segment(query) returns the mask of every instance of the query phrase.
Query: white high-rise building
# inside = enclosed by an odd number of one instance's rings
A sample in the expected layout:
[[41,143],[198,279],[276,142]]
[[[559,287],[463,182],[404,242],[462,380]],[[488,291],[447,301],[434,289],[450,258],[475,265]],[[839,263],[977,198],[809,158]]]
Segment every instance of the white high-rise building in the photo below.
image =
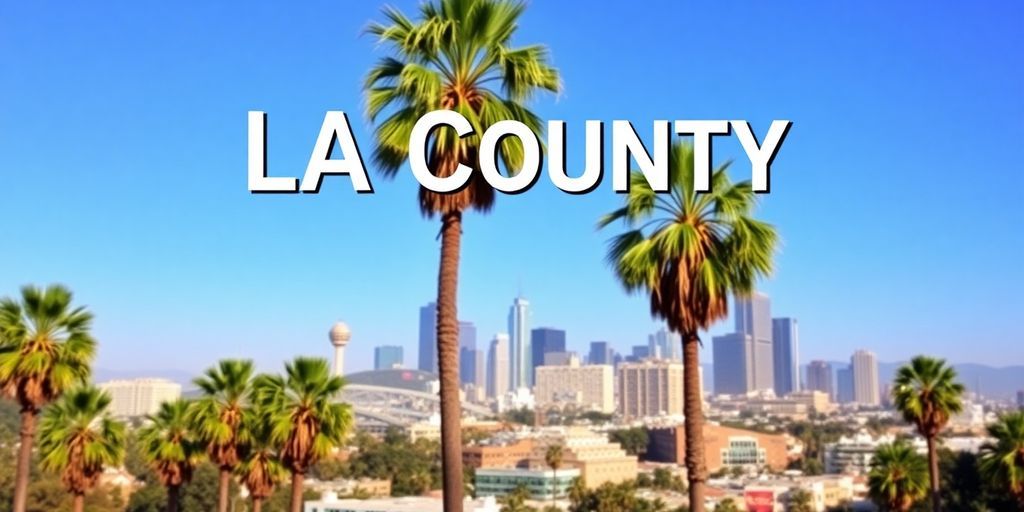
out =
[[662,360],[649,360],[640,362],[624,363],[618,366],[618,387],[619,413],[628,420],[662,416],[679,416],[683,414],[684,383],[684,369],[681,363]]
[[768,296],[758,292],[754,292],[748,297],[735,297],[734,306],[735,332],[749,336],[752,343],[751,351],[752,373],[753,380],[749,384],[751,390],[768,390],[774,387],[773,339],[770,300]]
[[853,380],[853,401],[861,405],[874,406],[881,406],[881,397],[879,389],[879,382],[878,363],[876,355],[872,352],[864,350],[857,350],[851,358],[851,369]]
[[510,390],[515,390],[521,387],[531,388],[533,384],[530,329],[529,328],[529,302],[521,296],[515,299],[509,313],[508,320],[510,339]]
[[114,380],[98,384],[98,388],[109,393],[112,399],[110,408],[111,414],[117,417],[136,417],[156,413],[162,402],[168,402],[176,400],[181,397],[181,385],[165,379],[132,379],[130,380]]
[[664,328],[660,328],[657,332],[648,336],[648,342],[649,356],[658,359],[664,359],[674,361],[682,361],[682,353],[681,336]]
[[536,367],[535,401],[539,405],[574,405],[585,410],[595,410],[606,413],[613,413],[615,409],[613,369],[611,365],[581,365],[578,357],[572,355],[566,365],[545,365]]
[[508,334],[498,332],[490,343],[488,354],[487,369],[487,395],[492,398],[496,398],[504,396],[509,390],[510,377],[509,372],[509,338]]

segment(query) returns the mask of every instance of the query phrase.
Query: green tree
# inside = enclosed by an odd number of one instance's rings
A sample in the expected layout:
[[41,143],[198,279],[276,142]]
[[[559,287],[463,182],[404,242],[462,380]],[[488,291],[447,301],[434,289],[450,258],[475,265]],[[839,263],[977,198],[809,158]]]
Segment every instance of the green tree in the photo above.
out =
[[526,501],[530,498],[530,492],[525,486],[521,485],[512,491],[499,499],[500,507],[500,512],[535,512],[535,508],[526,505]]
[[987,430],[988,434],[993,440],[984,444],[981,448],[980,454],[980,469],[985,478],[1001,487],[1003,491],[1015,497],[1018,501],[1020,507],[1024,510],[1024,410],[1002,414],[995,423],[988,425]]
[[620,444],[627,453],[640,456],[645,453],[649,442],[649,436],[647,430],[643,427],[630,427],[632,428],[614,430],[609,433],[610,441]]
[[702,398],[699,371],[700,332],[728,315],[728,295],[747,295],[753,292],[757,279],[771,272],[777,236],[773,227],[752,217],[756,199],[749,182],[732,183],[727,173],[728,164],[717,167],[710,177],[711,191],[706,193],[695,191],[694,147],[687,142],[676,142],[668,153],[668,192],[656,193],[641,172],[632,172],[625,206],[603,217],[598,224],[602,228],[621,220],[629,229],[611,240],[607,257],[620,281],[629,292],[646,291],[650,298],[650,314],[666,321],[668,327],[682,336],[684,363],[684,399],[686,458],[691,511],[704,511],[704,483],[707,477],[704,455]]
[[[536,133],[543,133],[543,122],[523,104],[537,90],[559,91],[558,71],[548,65],[547,50],[542,46],[511,47],[511,41],[526,4],[509,0],[436,0],[420,5],[420,15],[415,21],[392,7],[384,10],[386,22],[372,24],[368,30],[392,52],[371,69],[365,81],[368,118],[377,124],[373,160],[385,176],[393,177],[408,159],[410,135],[416,122],[426,113],[441,109],[456,111],[467,119],[476,133],[461,138],[454,129],[435,130],[427,140],[426,166],[435,177],[447,178],[466,165],[471,172],[467,186],[447,194],[419,188],[420,211],[427,217],[441,217],[441,251],[438,280],[437,327],[442,425],[441,429],[445,510],[462,507],[461,410],[459,393],[457,289],[463,212],[471,208],[485,213],[494,206],[495,192],[483,177],[479,162],[481,134],[492,125],[503,120],[521,121]],[[524,147],[514,136],[500,142],[496,150],[508,174],[516,174],[524,161]]]
[[73,511],[78,512],[84,511],[85,494],[95,486],[105,467],[119,466],[124,456],[125,426],[113,419],[108,410],[111,400],[108,394],[92,387],[81,387],[67,392],[56,402],[46,409],[40,425],[40,446],[41,458],[40,465],[44,470],[60,474],[64,487],[73,497]]
[[277,447],[282,462],[291,473],[291,498],[289,510],[293,512],[302,512],[303,485],[306,472],[321,459],[342,444],[353,423],[350,405],[335,402],[344,384],[343,378],[331,374],[328,363],[324,359],[299,357],[285,365],[285,376],[273,375],[261,375],[254,380],[253,387],[254,404],[263,410],[264,421],[269,423],[270,442]]
[[796,489],[789,494],[786,511],[789,512],[814,512],[815,510],[812,500],[812,495],[807,491],[803,489]]
[[930,491],[933,512],[941,512],[941,501],[936,441],[940,432],[947,424],[951,416],[961,411],[962,407],[961,397],[964,391],[963,385],[956,381],[956,373],[954,369],[946,365],[944,360],[931,358],[924,356],[917,356],[897,371],[892,390],[893,402],[906,421],[914,425],[927,442],[930,479]]
[[735,502],[732,498],[726,498],[716,504],[714,508],[714,512],[739,512],[739,508],[737,506]]
[[[189,482],[181,488],[180,499],[180,509],[185,512],[198,511],[212,511],[216,509],[219,499],[219,485],[220,477],[219,468],[208,461],[197,465]],[[238,495],[238,487],[233,481],[229,481],[229,491],[234,495]]]
[[10,298],[0,299],[0,387],[4,395],[15,400],[20,406],[20,435],[13,506],[14,512],[25,512],[34,438],[38,417],[43,406],[55,400],[68,389],[86,382],[91,372],[90,365],[94,357],[96,344],[90,333],[92,315],[83,307],[72,307],[73,294],[64,286],[54,285],[44,289],[28,286],[22,287],[20,302]]
[[354,455],[349,459],[347,477],[358,478],[390,479],[392,486],[392,496],[420,495],[430,490],[438,488],[441,482],[440,447],[436,441],[420,439],[413,443],[406,434],[399,430],[392,428],[386,432],[383,440],[378,440],[368,436],[357,436],[355,445],[357,449]]
[[220,360],[217,366],[207,369],[203,376],[193,381],[203,394],[190,408],[190,418],[198,440],[206,446],[209,460],[217,465],[219,471],[217,512],[227,512],[232,473],[239,462],[239,454],[243,447],[244,441],[238,433],[246,431],[240,428],[244,412],[248,404],[248,398],[253,371],[252,360]]
[[270,425],[262,411],[247,409],[244,414],[241,428],[246,432],[246,436],[250,441],[242,452],[239,462],[235,469],[242,483],[248,490],[252,503],[252,512],[260,512],[265,501],[272,496],[275,487],[287,477],[287,472],[271,439]]
[[928,466],[925,458],[916,453],[912,446],[901,440],[894,443],[882,445],[877,448],[872,460],[868,477],[869,496],[883,511],[908,512],[914,504],[925,497],[928,492]]
[[545,454],[545,463],[552,469],[553,475],[553,484],[552,502],[554,503],[557,499],[559,486],[557,476],[557,471],[562,467],[564,455],[562,445],[553,444],[547,447]]
[[178,512],[180,504],[181,488],[191,480],[193,473],[203,454],[203,445],[198,441],[189,419],[189,402],[180,399],[175,401],[162,403],[158,411],[154,414],[147,416],[149,423],[139,430],[139,439],[143,453],[160,482],[167,489],[167,512]]

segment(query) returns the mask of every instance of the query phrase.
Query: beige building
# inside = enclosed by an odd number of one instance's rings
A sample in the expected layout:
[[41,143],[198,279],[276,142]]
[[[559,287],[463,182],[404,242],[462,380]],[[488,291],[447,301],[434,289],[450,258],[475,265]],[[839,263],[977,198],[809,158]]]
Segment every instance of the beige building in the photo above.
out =
[[683,415],[683,365],[679,362],[652,359],[639,362],[620,364],[619,369],[619,411],[626,420],[667,415]]
[[810,410],[819,414],[828,414],[834,411],[834,406],[831,401],[829,396],[826,392],[811,390],[806,390],[791,393],[786,397],[795,402],[804,404]]
[[136,417],[155,413],[159,408],[161,403],[177,400],[181,395],[181,385],[165,379],[134,379],[132,380],[114,380],[99,384],[98,387],[111,395],[112,400],[110,408],[112,415],[119,417]]
[[567,365],[551,366],[540,366],[536,368],[535,400],[538,406],[571,404],[587,410],[594,410],[606,413],[613,413],[615,409],[613,369],[611,365],[581,365],[578,357],[570,357]]
[[585,428],[577,427],[560,428],[546,432],[534,442],[533,449],[527,466],[537,469],[546,467],[545,456],[548,447],[554,444],[563,446],[563,465],[568,468],[578,468],[587,488],[594,489],[605,483],[617,483],[635,480],[638,470],[638,457],[627,454],[618,443],[611,443],[605,434],[593,432]]

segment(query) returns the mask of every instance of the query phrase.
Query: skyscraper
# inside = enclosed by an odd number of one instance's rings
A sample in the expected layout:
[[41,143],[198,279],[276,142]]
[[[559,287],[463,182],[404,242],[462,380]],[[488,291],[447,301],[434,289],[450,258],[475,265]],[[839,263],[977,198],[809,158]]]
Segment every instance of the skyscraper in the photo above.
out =
[[374,370],[388,369],[403,366],[404,360],[403,347],[392,345],[384,345],[375,347],[374,352]]
[[508,392],[510,383],[509,364],[509,338],[507,334],[498,332],[490,343],[487,360],[487,395],[492,398],[504,395]]
[[682,353],[681,338],[679,334],[669,331],[665,328],[661,328],[656,332],[648,336],[648,349],[649,357],[674,361],[682,361]]
[[477,333],[475,325],[470,322],[459,321],[459,349],[460,384],[466,384],[475,383],[477,368],[476,364],[477,360]]
[[751,390],[766,390],[774,388],[774,373],[772,335],[772,324],[770,306],[770,299],[762,293],[755,292],[747,297],[734,297],[734,308],[735,332],[744,334],[750,337],[752,360],[751,358],[752,369],[750,373],[753,379],[750,385]]
[[418,352],[418,369],[427,372],[434,373],[438,373],[436,334],[436,328],[437,310],[436,303],[431,302],[419,309],[419,329]]
[[714,394],[742,395],[754,390],[754,346],[751,336],[738,332],[714,337],[712,342],[714,377]]
[[684,372],[682,364],[663,360],[648,360],[642,362],[624,363],[618,368],[619,380],[619,411],[627,420],[666,415],[683,415],[683,382]]
[[877,406],[881,405],[881,397],[879,389],[878,363],[876,355],[872,352],[864,350],[856,350],[851,358],[851,370],[853,379],[854,401],[860,405]]
[[588,357],[588,364],[611,364],[613,363],[608,341],[592,341],[590,344],[590,349]]
[[819,360],[814,360],[809,363],[807,367],[807,373],[806,386],[809,391],[819,391],[827,394],[830,399],[835,397],[833,390],[833,374],[831,365],[825,361]]
[[800,389],[798,330],[797,320],[793,318],[774,318],[772,322],[772,333],[774,388],[776,396],[781,397]]
[[545,327],[536,328],[531,331],[531,366],[530,373],[535,382],[536,377],[535,373],[537,367],[545,364],[545,355],[553,353],[565,353],[565,348],[566,334],[564,330]]
[[530,345],[528,313],[529,313],[529,302],[522,297],[516,297],[509,311],[508,321],[510,340],[510,368],[511,372],[510,383],[512,391],[521,387],[532,387],[533,382],[532,367],[532,355]]
[[836,370],[836,389],[837,402],[842,403],[851,403],[855,401],[855,397],[853,375],[852,369],[848,366],[847,367]]

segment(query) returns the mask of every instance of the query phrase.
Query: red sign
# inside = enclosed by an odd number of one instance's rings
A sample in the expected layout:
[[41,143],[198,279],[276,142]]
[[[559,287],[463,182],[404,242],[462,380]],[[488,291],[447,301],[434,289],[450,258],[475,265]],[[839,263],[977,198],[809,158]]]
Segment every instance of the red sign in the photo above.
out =
[[774,492],[770,490],[746,490],[744,496],[747,512],[773,512],[775,503]]

